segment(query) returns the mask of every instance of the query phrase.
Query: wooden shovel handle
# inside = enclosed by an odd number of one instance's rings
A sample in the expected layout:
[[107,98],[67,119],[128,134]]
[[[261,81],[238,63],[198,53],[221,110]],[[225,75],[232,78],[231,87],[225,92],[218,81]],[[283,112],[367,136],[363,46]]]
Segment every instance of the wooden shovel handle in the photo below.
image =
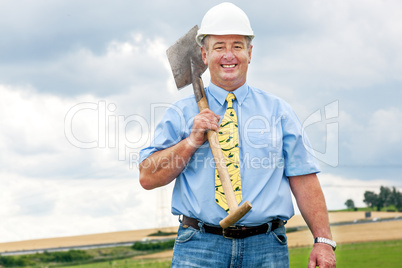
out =
[[[234,212],[238,207],[238,206],[234,192],[233,187],[230,180],[230,176],[227,169],[225,161],[219,142],[216,131],[208,130],[207,135],[208,139],[211,149],[221,182],[224,193],[225,193],[225,197],[227,201],[230,212]],[[202,93],[202,97],[197,102],[200,111],[209,108],[209,106],[205,95],[203,83],[201,78],[199,78],[199,89]]]
[[219,222],[220,226],[224,229],[235,224],[238,221],[246,214],[248,213],[248,212],[252,207],[251,203],[249,201],[245,201],[244,203],[235,210],[233,211],[227,216]]

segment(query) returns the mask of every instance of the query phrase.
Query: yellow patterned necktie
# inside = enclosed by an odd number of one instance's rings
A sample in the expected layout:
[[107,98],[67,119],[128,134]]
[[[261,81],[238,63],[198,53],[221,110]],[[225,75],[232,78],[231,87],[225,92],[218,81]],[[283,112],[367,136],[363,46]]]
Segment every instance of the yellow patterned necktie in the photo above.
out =
[[[236,198],[238,205],[242,199],[241,184],[240,169],[239,146],[239,138],[237,117],[233,106],[233,102],[236,98],[233,93],[229,93],[226,99],[227,103],[227,108],[218,131],[218,138],[224,157],[225,161]],[[222,188],[217,169],[215,169],[215,202],[228,212],[229,208]]]

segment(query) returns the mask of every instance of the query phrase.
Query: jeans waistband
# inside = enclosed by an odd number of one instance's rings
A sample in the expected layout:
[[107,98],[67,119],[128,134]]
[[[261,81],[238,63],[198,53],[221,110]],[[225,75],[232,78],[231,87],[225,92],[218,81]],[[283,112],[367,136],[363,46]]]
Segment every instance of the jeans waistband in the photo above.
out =
[[[203,224],[203,228],[205,232],[217,235],[222,235],[226,238],[245,238],[251,236],[266,233],[269,229],[270,224],[271,226],[270,232],[284,225],[285,224],[284,220],[276,219],[268,223],[257,226],[249,226],[251,227],[243,226],[239,226],[229,227],[224,229],[220,227]],[[199,221],[196,219],[184,216],[183,215],[182,225],[184,228],[188,228],[190,226],[200,231]]]

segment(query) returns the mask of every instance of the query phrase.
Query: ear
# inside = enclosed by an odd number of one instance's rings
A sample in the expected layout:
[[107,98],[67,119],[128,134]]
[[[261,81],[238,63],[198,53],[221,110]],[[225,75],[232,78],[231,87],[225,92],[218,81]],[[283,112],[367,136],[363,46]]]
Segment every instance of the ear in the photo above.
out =
[[250,44],[250,46],[248,50],[248,59],[249,57],[248,62],[250,65],[252,52],[253,45]]
[[200,47],[201,51],[202,59],[205,65],[208,65],[207,54],[207,52],[205,48],[203,47],[205,46],[201,46],[201,49]]

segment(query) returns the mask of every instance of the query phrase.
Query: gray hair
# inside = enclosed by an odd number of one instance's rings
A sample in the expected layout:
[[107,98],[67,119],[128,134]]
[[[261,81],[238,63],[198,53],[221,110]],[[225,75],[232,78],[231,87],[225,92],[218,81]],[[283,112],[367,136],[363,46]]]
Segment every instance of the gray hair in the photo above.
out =
[[[202,48],[203,46],[205,50],[208,51],[208,43],[209,35],[207,35],[201,40]],[[247,49],[248,47],[249,49],[252,41],[252,38],[249,36],[245,36],[246,40]]]

